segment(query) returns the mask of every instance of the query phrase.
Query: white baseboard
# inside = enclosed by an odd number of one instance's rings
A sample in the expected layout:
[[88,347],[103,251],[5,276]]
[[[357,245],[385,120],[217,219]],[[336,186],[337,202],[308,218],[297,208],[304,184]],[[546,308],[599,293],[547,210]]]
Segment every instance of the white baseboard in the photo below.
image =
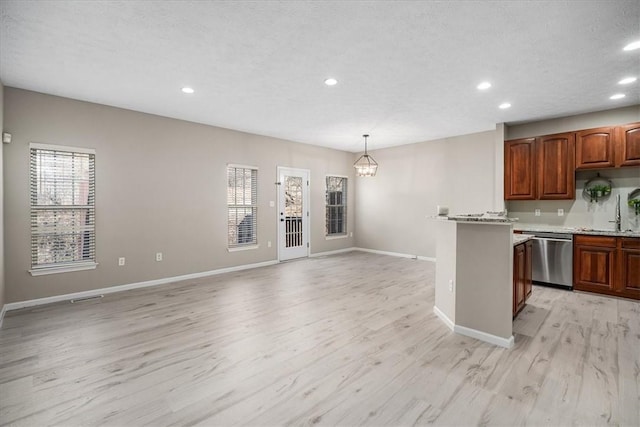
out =
[[[0,328],[5,314],[8,311],[58,302],[90,297],[136,289],[161,285],[179,281],[195,279],[210,276],[232,272],[268,266],[278,264],[277,260],[263,262],[243,265],[196,273],[158,279],[85,291],[23,301],[16,302],[5,304],[0,312]],[[310,257],[317,257],[343,253],[354,251],[359,251],[406,258],[430,261],[435,261],[435,258],[424,257],[406,254],[353,247],[336,250],[311,254]]]
[[437,307],[434,306],[433,310],[437,317],[441,319],[445,325],[451,329],[454,333],[466,336],[506,348],[511,348],[514,344],[514,339],[513,335],[509,338],[504,338],[473,329],[458,325],[455,325],[453,321]]
[[433,310],[437,317],[441,319],[445,324],[447,326],[453,331],[455,326],[453,321],[436,306],[434,304],[434,306]]
[[319,257],[332,255],[350,252],[357,250],[357,248],[353,247],[348,247],[350,248],[346,248],[337,250],[321,252],[310,254],[309,257]]
[[415,259],[419,260],[435,262],[436,260],[435,258],[408,254],[393,252],[385,251],[355,247],[354,250],[365,252],[378,254],[398,257],[405,258]]
[[115,286],[73,293],[17,302],[6,304],[3,308],[3,315],[6,308],[6,311],[42,305],[74,299],[84,298],[136,289],[166,284],[179,281],[195,279],[210,276],[273,265],[279,262],[276,260],[243,265],[202,272],[183,275],[129,284]]
[[453,329],[455,333],[473,338],[499,346],[506,348],[511,348],[514,344],[514,339],[513,334],[511,337],[507,338],[500,337],[495,335],[458,325],[455,325]]
[[6,313],[7,309],[7,305],[3,305],[1,310],[0,311],[0,329],[1,329],[4,317]]

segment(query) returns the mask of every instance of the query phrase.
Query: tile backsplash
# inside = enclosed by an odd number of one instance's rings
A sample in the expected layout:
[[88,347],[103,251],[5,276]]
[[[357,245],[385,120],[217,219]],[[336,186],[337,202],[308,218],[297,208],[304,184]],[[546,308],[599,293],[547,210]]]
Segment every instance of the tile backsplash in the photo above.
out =
[[[523,201],[510,201],[506,202],[509,217],[518,218],[518,222],[530,224],[539,224],[572,227],[585,227],[597,229],[614,230],[614,224],[610,222],[614,220],[616,193],[621,195],[620,208],[621,206],[622,229],[640,231],[640,215],[636,215],[633,209],[627,205],[627,195],[640,186],[640,167],[627,167],[629,168],[606,169],[595,171],[576,171],[576,200],[545,200]],[[595,177],[598,171],[602,177],[612,180],[612,191],[609,196],[597,202],[590,202],[589,197],[582,194],[586,182]],[[564,215],[558,216],[558,209],[563,209]],[[535,216],[535,209],[540,209],[540,216]]]

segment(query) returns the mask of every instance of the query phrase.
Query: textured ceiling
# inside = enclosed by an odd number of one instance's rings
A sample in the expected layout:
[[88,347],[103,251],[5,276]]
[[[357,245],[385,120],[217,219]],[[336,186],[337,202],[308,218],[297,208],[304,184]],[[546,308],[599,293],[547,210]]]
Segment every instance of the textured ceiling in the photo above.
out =
[[[624,53],[623,46],[640,38],[640,1],[422,1],[213,1],[0,1],[0,78],[5,85],[254,133],[351,151],[362,150],[362,133],[370,133],[369,145],[373,149],[493,129],[498,122],[512,123],[640,104],[640,81],[622,88],[616,82],[629,75],[640,77],[640,50]],[[487,92],[477,91],[476,85],[486,79],[494,84]],[[332,88],[323,84],[326,77],[335,77],[340,82]],[[627,98],[613,102],[608,96],[623,91]],[[197,92],[185,96],[179,88],[191,85]],[[496,107],[506,100],[514,106],[503,111]]]

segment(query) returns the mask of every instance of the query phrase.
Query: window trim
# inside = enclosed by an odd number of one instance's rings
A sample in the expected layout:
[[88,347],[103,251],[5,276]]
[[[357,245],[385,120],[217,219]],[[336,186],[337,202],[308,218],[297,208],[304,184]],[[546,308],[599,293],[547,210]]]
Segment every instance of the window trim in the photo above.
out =
[[230,252],[236,252],[249,250],[258,249],[260,245],[258,244],[246,244],[242,246],[227,247],[227,251]]
[[347,221],[348,203],[347,205],[348,200],[345,196],[345,203],[339,206],[343,206],[345,211],[344,216],[344,232],[340,233],[336,233],[328,234],[326,225],[327,217],[327,209],[329,206],[327,202],[327,178],[332,177],[338,178],[342,178],[346,180],[346,186],[343,193],[348,194],[348,189],[349,177],[345,175],[335,174],[326,174],[324,182],[325,188],[325,240],[329,240],[340,239],[349,237],[349,233],[347,225],[348,221]]
[[[227,226],[227,239],[226,246],[228,252],[235,252],[260,248],[259,247],[258,234],[258,180],[257,176],[259,171],[259,167],[250,165],[234,163],[227,163],[225,169],[225,174],[227,181],[229,174],[229,168],[255,170],[256,174],[256,180],[255,184],[256,188],[256,197],[255,204],[249,205],[229,205],[228,194],[227,197],[226,206],[227,220],[226,228]],[[255,235],[255,241],[230,246],[228,238],[229,228],[229,212],[230,208],[238,208],[241,207],[247,208],[245,207],[255,208],[255,227],[254,231]],[[228,180],[227,182],[227,192],[228,190]]]
[[64,265],[52,265],[40,267],[35,267],[27,271],[32,275],[30,276],[38,276],[52,274],[80,271],[96,269],[99,264],[96,262],[87,262],[85,263],[71,263]]
[[[62,273],[95,269],[99,265],[96,260],[96,255],[95,253],[92,261],[82,260],[72,262],[57,263],[51,264],[35,265],[31,264],[31,268],[28,271],[31,276],[37,276]],[[95,160],[96,150],[92,148],[59,145],[34,142],[29,142],[29,157],[31,160],[32,150],[58,151],[70,153],[85,154],[94,156],[93,162],[94,166],[93,173],[93,184],[95,192]],[[29,205],[30,215],[32,215],[34,209],[41,209],[36,205],[32,205],[31,182],[32,169],[30,164],[29,169]],[[82,206],[85,208],[92,208],[95,216],[96,207],[95,198],[93,205]],[[94,222],[93,230],[94,238],[94,251],[96,246],[96,226]],[[33,239],[33,232],[30,228],[30,239]]]
[[96,150],[92,148],[81,147],[67,146],[48,144],[33,142],[29,143],[29,152],[33,149],[37,149],[53,151],[61,151],[77,153],[85,154],[96,155]]

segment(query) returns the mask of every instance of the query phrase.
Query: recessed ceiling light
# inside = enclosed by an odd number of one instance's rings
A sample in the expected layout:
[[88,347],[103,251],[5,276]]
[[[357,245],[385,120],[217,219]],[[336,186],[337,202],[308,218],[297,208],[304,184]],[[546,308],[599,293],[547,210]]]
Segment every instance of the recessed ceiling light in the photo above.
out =
[[615,94],[610,97],[610,99],[615,100],[624,98],[627,95],[620,93],[619,94]]
[[490,88],[492,86],[490,82],[486,82],[486,81],[477,85],[477,89],[481,90],[485,90]]
[[636,81],[638,79],[635,77],[628,77],[619,81],[618,84],[624,85],[629,84],[630,84]]
[[337,80],[334,78],[327,78],[324,82],[325,84],[329,86],[333,86],[337,84]]
[[511,104],[507,102],[500,104],[499,107],[501,109],[506,109],[511,107]]
[[625,51],[630,51],[635,50],[640,48],[640,40],[638,40],[627,45],[622,49]]
[[195,92],[193,88],[189,87],[184,87],[181,89],[183,93],[189,94],[193,94]]

